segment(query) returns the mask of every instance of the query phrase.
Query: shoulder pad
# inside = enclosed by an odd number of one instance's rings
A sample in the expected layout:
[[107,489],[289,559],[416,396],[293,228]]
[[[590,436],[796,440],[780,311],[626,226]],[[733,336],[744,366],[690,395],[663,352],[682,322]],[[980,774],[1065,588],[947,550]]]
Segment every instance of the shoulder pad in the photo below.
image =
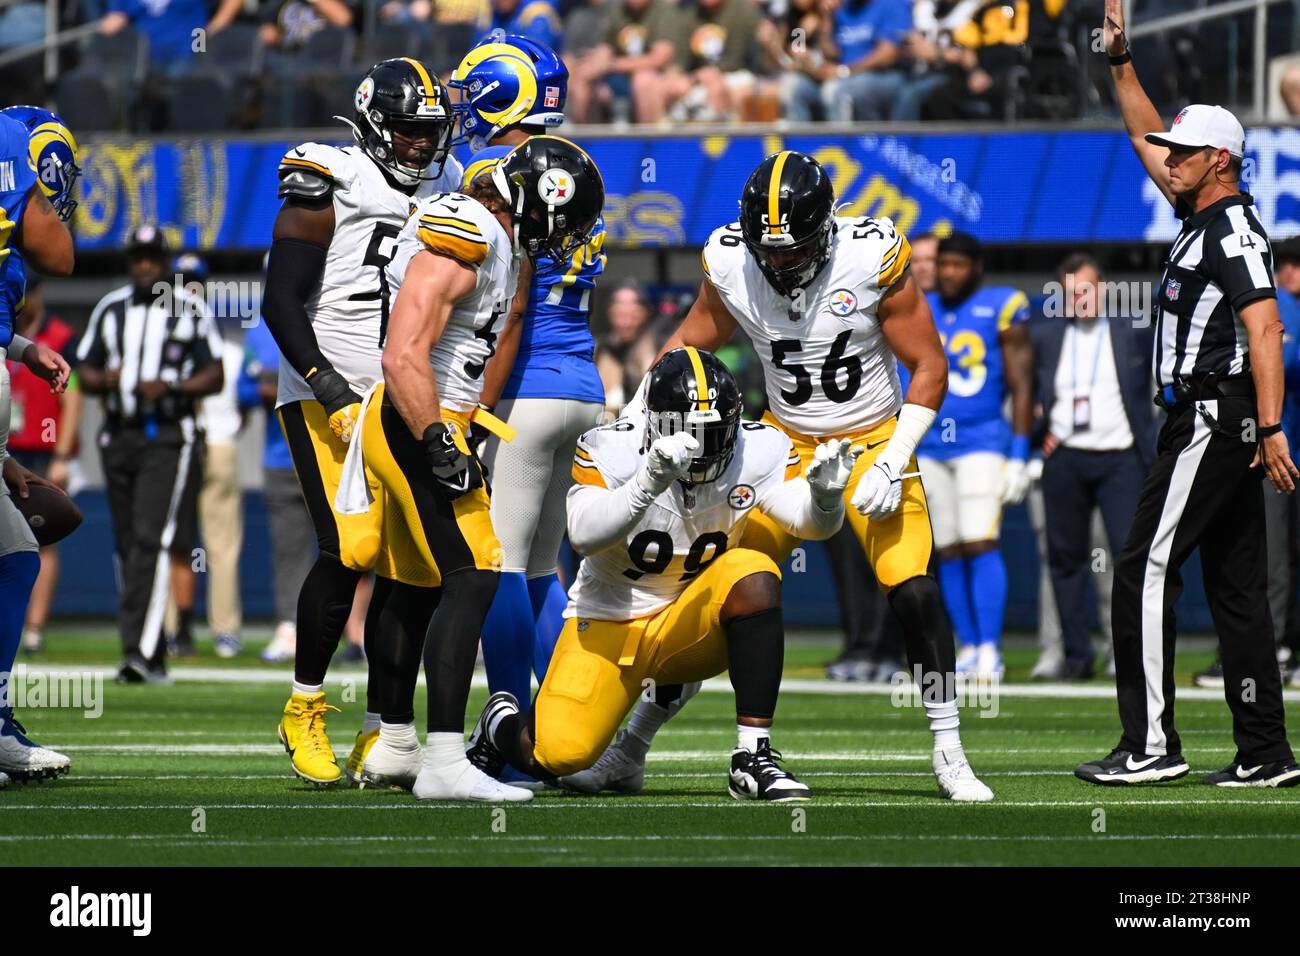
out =
[[734,222],[713,230],[702,251],[701,256],[702,267],[706,277],[716,285],[724,282],[726,277],[734,270],[736,264],[742,261],[746,252],[738,222]]
[[442,194],[425,201],[417,211],[416,236],[425,247],[433,252],[452,257],[472,267],[478,267],[487,260],[490,249],[490,224],[485,220],[492,215],[478,202],[465,196],[454,194]]
[[1018,289],[1002,289],[1002,299],[998,312],[998,332],[1004,331],[1014,324],[1026,323],[1029,319],[1030,303],[1025,293]]
[[763,475],[780,474],[783,480],[791,480],[800,476],[802,472],[802,462],[789,436],[779,429],[760,421],[746,421],[741,424],[742,440],[745,444],[746,456],[754,469]]
[[290,195],[313,199],[319,199],[329,194],[335,186],[341,184],[340,151],[315,143],[307,143],[289,150],[281,160],[277,173],[280,181],[278,195],[282,198]]
[[886,217],[866,217],[858,219],[839,219],[839,235],[844,236],[847,229],[847,236],[852,241],[863,243],[861,259],[871,278],[871,284],[882,290],[891,287],[903,277],[911,259],[910,244],[904,235],[896,229],[892,220]]

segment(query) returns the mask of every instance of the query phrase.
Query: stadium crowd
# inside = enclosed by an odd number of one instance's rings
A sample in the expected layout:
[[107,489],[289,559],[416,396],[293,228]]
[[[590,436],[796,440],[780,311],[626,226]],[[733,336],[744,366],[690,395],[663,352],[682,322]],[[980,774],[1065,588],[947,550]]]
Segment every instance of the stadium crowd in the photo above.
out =
[[[571,72],[568,112],[575,122],[799,121],[1064,119],[1099,114],[1107,86],[1090,73],[1089,30],[1099,19],[1099,0],[647,0],[120,0],[72,0],[64,5],[59,27],[92,26],[91,35],[65,48],[56,87],[46,91],[31,58],[11,66],[4,79],[31,102],[52,97],[61,115],[77,130],[189,131],[326,126],[368,64],[391,56],[417,56],[445,75],[474,39],[493,29],[531,36],[560,49]],[[1151,61],[1164,77],[1154,93],[1162,103],[1202,91],[1188,87],[1201,75],[1185,50],[1193,29],[1151,39]],[[0,9],[0,53],[39,41],[45,34],[44,3],[19,2]],[[1167,0],[1145,0],[1144,14],[1166,14]]]

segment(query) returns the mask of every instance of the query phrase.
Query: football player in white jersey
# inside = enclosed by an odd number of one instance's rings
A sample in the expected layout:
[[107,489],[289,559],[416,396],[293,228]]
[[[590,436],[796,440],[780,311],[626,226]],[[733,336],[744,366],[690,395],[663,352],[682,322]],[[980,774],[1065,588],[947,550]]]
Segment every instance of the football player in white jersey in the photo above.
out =
[[[382,61],[368,70],[355,92],[352,128],[356,144],[340,148],[308,142],[287,152],[278,169],[282,206],[275,221],[262,312],[282,354],[278,407],[300,484],[316,530],[320,553],[299,594],[294,687],[278,730],[297,776],[319,785],[332,785],[342,776],[325,731],[325,673],[351,609],[355,588],[366,570],[393,570],[381,541],[383,497],[362,515],[339,515],[332,506],[362,395],[381,377],[380,358],[392,296],[384,269],[394,252],[397,235],[421,197],[456,188],[464,171],[449,154],[453,120],[445,90],[419,61],[405,58]],[[409,587],[397,598],[429,608],[436,598],[423,589]],[[367,728],[373,738],[381,705],[368,703]],[[372,618],[384,609],[388,595],[383,589],[372,600]]]
[[819,447],[804,479],[801,462],[788,436],[767,424],[741,421],[740,390],[727,368],[712,354],[690,347],[669,351],[649,373],[644,414],[585,432],[576,449],[567,510],[568,533],[575,549],[585,556],[569,595],[565,626],[532,709],[524,714],[509,691],[491,695],[471,738],[470,758],[488,773],[499,774],[506,763],[541,780],[556,781],[590,766],[602,753],[632,705],[653,685],[701,681],[728,669],[736,697],[738,744],[732,755],[729,791],[736,799],[807,800],[810,790],[782,768],[770,741],[783,663],[784,631],[780,601],[780,570],[769,556],[741,544],[747,525],[761,516],[800,540],[829,538],[843,523],[843,493],[861,449],[837,440]]
[[[834,192],[826,171],[811,156],[785,150],[766,159],[748,179],[742,194],[740,220],[714,231],[703,252],[704,278],[697,301],[664,349],[688,345],[716,349],[742,327],[763,362],[770,410],[764,419],[788,434],[804,463],[811,462],[819,442],[844,438],[865,449],[854,469],[848,520],[903,628],[908,655],[934,737],[933,765],[940,793],[957,801],[987,801],[994,796],[969,767],[959,740],[953,631],[936,581],[929,573],[934,538],[913,452],[945,396],[949,368],[928,305],[908,273],[909,244],[888,219],[836,218]],[[638,705],[638,735],[625,737],[579,785],[586,789],[629,789],[636,782],[654,729],[670,717],[669,711],[655,702]],[[760,516],[749,524],[744,543],[783,562],[799,540]],[[912,376],[906,396],[901,393],[896,361],[907,367]]]
[[[377,639],[387,651],[372,663],[382,699],[400,712],[382,711],[379,736],[364,764],[371,768],[381,754],[388,769],[376,782],[408,782],[419,799],[527,800],[532,792],[490,779],[466,760],[463,720],[482,624],[495,594],[502,552],[491,523],[489,495],[479,465],[466,440],[472,420],[510,439],[510,429],[478,406],[484,372],[517,286],[522,256],[570,255],[588,241],[604,205],[604,184],[594,163],[582,150],[558,136],[534,136],[524,142],[462,194],[440,194],[423,201],[400,233],[386,275],[395,296],[382,358],[383,379],[368,394],[354,435],[337,508],[343,512],[365,508],[370,474],[387,501],[382,532],[392,567],[377,566],[375,574],[440,589],[436,610],[423,620],[381,613]],[[421,754],[411,710],[421,652],[429,690],[427,746]],[[353,459],[359,449],[365,458],[362,467]]]

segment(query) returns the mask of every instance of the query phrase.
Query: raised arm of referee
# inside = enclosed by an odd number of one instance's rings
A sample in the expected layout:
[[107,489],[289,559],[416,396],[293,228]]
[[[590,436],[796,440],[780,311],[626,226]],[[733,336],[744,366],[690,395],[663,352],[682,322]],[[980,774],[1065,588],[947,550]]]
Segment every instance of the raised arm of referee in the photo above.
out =
[[1174,604],[1181,592],[1180,567],[1199,545],[1207,596],[1221,648],[1225,687],[1237,750],[1233,763],[1204,782],[1224,786],[1290,786],[1300,783],[1300,772],[1286,738],[1280,676],[1267,597],[1267,565],[1262,474],[1281,492],[1292,492],[1297,472],[1280,426],[1283,391],[1282,335],[1269,239],[1240,183],[1245,137],[1240,122],[1222,107],[1195,104],[1182,109],[1167,132],[1138,80],[1124,34],[1121,0],[1106,0],[1105,40],[1123,120],[1138,157],[1182,222],[1154,297],[1156,402],[1168,412],[1126,545],[1115,564],[1112,611],[1121,741],[1108,757],[1077,767],[1076,776],[1101,785],[1173,780],[1189,772],[1174,725]]

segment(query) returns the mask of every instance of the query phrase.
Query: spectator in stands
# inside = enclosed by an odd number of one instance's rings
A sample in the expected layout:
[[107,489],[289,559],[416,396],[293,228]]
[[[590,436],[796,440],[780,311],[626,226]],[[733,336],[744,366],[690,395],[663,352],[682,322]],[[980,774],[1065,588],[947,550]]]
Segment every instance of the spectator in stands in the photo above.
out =
[[[568,10],[564,23],[565,47],[565,57],[572,71],[573,62],[602,43],[606,34],[610,10],[608,0],[585,0],[585,2],[567,4]],[[567,104],[568,110],[572,111],[572,92],[570,91]]]
[[327,28],[350,29],[355,21],[354,7],[345,0],[275,0],[260,11],[259,38],[264,46],[288,52],[298,50],[316,33]]
[[0,52],[4,52],[12,49],[41,41],[45,35],[45,7],[44,3],[28,2],[17,2],[0,7]]
[[1289,117],[1300,117],[1300,64],[1295,64],[1285,69],[1280,81],[1280,95]]
[[[913,121],[921,119],[926,104],[932,95],[955,86],[969,85],[968,72],[975,68],[974,55],[957,47],[953,40],[954,33],[966,27],[982,0],[917,0],[913,9],[913,28],[905,39],[905,55],[910,67],[910,74],[903,85],[891,116],[894,120]],[[962,66],[968,58],[970,63]]]
[[695,4],[683,10],[680,17],[675,69],[670,69],[661,81],[645,84],[637,98],[639,115],[643,122],[663,121],[665,114],[672,120],[725,121],[735,119],[739,104],[749,96],[754,86],[754,74],[748,69],[755,46],[760,19],[754,0],[696,0]]
[[610,12],[603,43],[570,62],[568,111],[575,122],[592,122],[595,105],[610,108],[615,121],[649,121],[638,103],[646,96],[653,102],[662,102],[662,73],[670,68],[676,55],[679,34],[677,9],[667,0],[624,0]]
[[[21,362],[9,362],[11,398],[8,451],[22,465],[68,491],[71,481],[71,466],[77,453],[82,397],[75,372],[70,377],[66,391],[57,395]],[[63,355],[74,365],[75,331],[60,319],[46,313],[43,284],[39,275],[29,271],[23,309],[18,318],[16,332]],[[58,544],[40,548],[41,567],[29,602],[23,638],[23,649],[29,653],[39,653],[43,648],[43,634],[59,573]]]
[[263,499],[268,516],[273,560],[273,585],[276,626],[272,640],[262,653],[262,660],[273,663],[292,661],[296,652],[296,605],[301,586],[316,557],[315,533],[294,472],[286,438],[275,410],[280,353],[264,322],[258,321],[247,331],[238,394],[243,409],[264,408],[266,417],[263,463]]
[[431,35],[433,23],[440,26],[459,24],[472,26],[476,32],[487,31],[491,17],[491,10],[488,0],[388,0],[379,9],[379,17],[382,22],[390,24],[412,26],[425,35]]
[[[803,122],[824,118],[819,92],[820,84],[834,75],[834,65],[827,58],[832,52],[828,44],[828,19],[822,9],[821,0],[791,0],[778,6],[774,4],[759,24],[757,38],[773,78],[759,80],[754,94],[764,112],[767,99],[776,100],[783,116],[790,121]],[[801,85],[811,84],[811,94],[801,97],[795,90]]]
[[[925,116],[935,119],[981,118],[1000,115],[1009,92],[1010,77],[1024,64],[1030,31],[1031,4],[1025,3],[1012,5],[998,0],[981,0],[967,17],[967,4],[957,3],[939,23],[949,23],[948,33],[941,29],[932,42],[921,36],[909,47],[919,60],[931,55],[930,70],[947,75],[947,84],[926,91]],[[957,24],[958,15],[966,17],[964,23]]]
[[911,263],[909,267],[913,280],[923,295],[935,290],[939,236],[932,232],[925,232],[910,240],[912,252]]
[[209,17],[208,0],[109,0],[107,13],[99,23],[99,33],[112,36],[130,25],[148,38],[152,71],[166,75],[176,75],[187,72],[194,66],[193,52],[203,48],[196,42],[201,30],[205,40],[231,23],[240,14],[244,0],[219,0],[216,11]]
[[632,397],[659,349],[649,325],[651,310],[643,289],[637,281],[628,279],[614,290],[607,311],[608,331],[596,348],[595,362],[605,388],[606,420],[613,420]]
[[890,118],[907,78],[903,68],[903,44],[912,25],[911,14],[907,0],[824,0],[825,7],[833,19],[833,45],[837,52],[834,79],[822,84],[821,95],[827,104],[830,119],[841,122],[856,120],[878,121]]
[[561,18],[549,0],[491,0],[492,17],[490,25],[492,30],[501,30],[508,34],[523,35],[552,47],[558,52],[562,52],[564,40]]
[[1103,305],[1106,299],[1099,267],[1088,255],[1077,252],[1063,260],[1058,275],[1061,288],[1049,316],[1030,325],[1035,358],[1035,385],[1042,404],[1043,487],[1048,554],[1065,651],[1062,678],[1085,681],[1093,675],[1094,655],[1087,627],[1086,592],[1095,557],[1090,552],[1090,530],[1093,510],[1100,508],[1111,550],[1101,557],[1109,567],[1127,538],[1143,480],[1154,456],[1156,424],[1151,398],[1150,360],[1154,333],[1149,323],[1139,328],[1130,316],[1110,315]]

